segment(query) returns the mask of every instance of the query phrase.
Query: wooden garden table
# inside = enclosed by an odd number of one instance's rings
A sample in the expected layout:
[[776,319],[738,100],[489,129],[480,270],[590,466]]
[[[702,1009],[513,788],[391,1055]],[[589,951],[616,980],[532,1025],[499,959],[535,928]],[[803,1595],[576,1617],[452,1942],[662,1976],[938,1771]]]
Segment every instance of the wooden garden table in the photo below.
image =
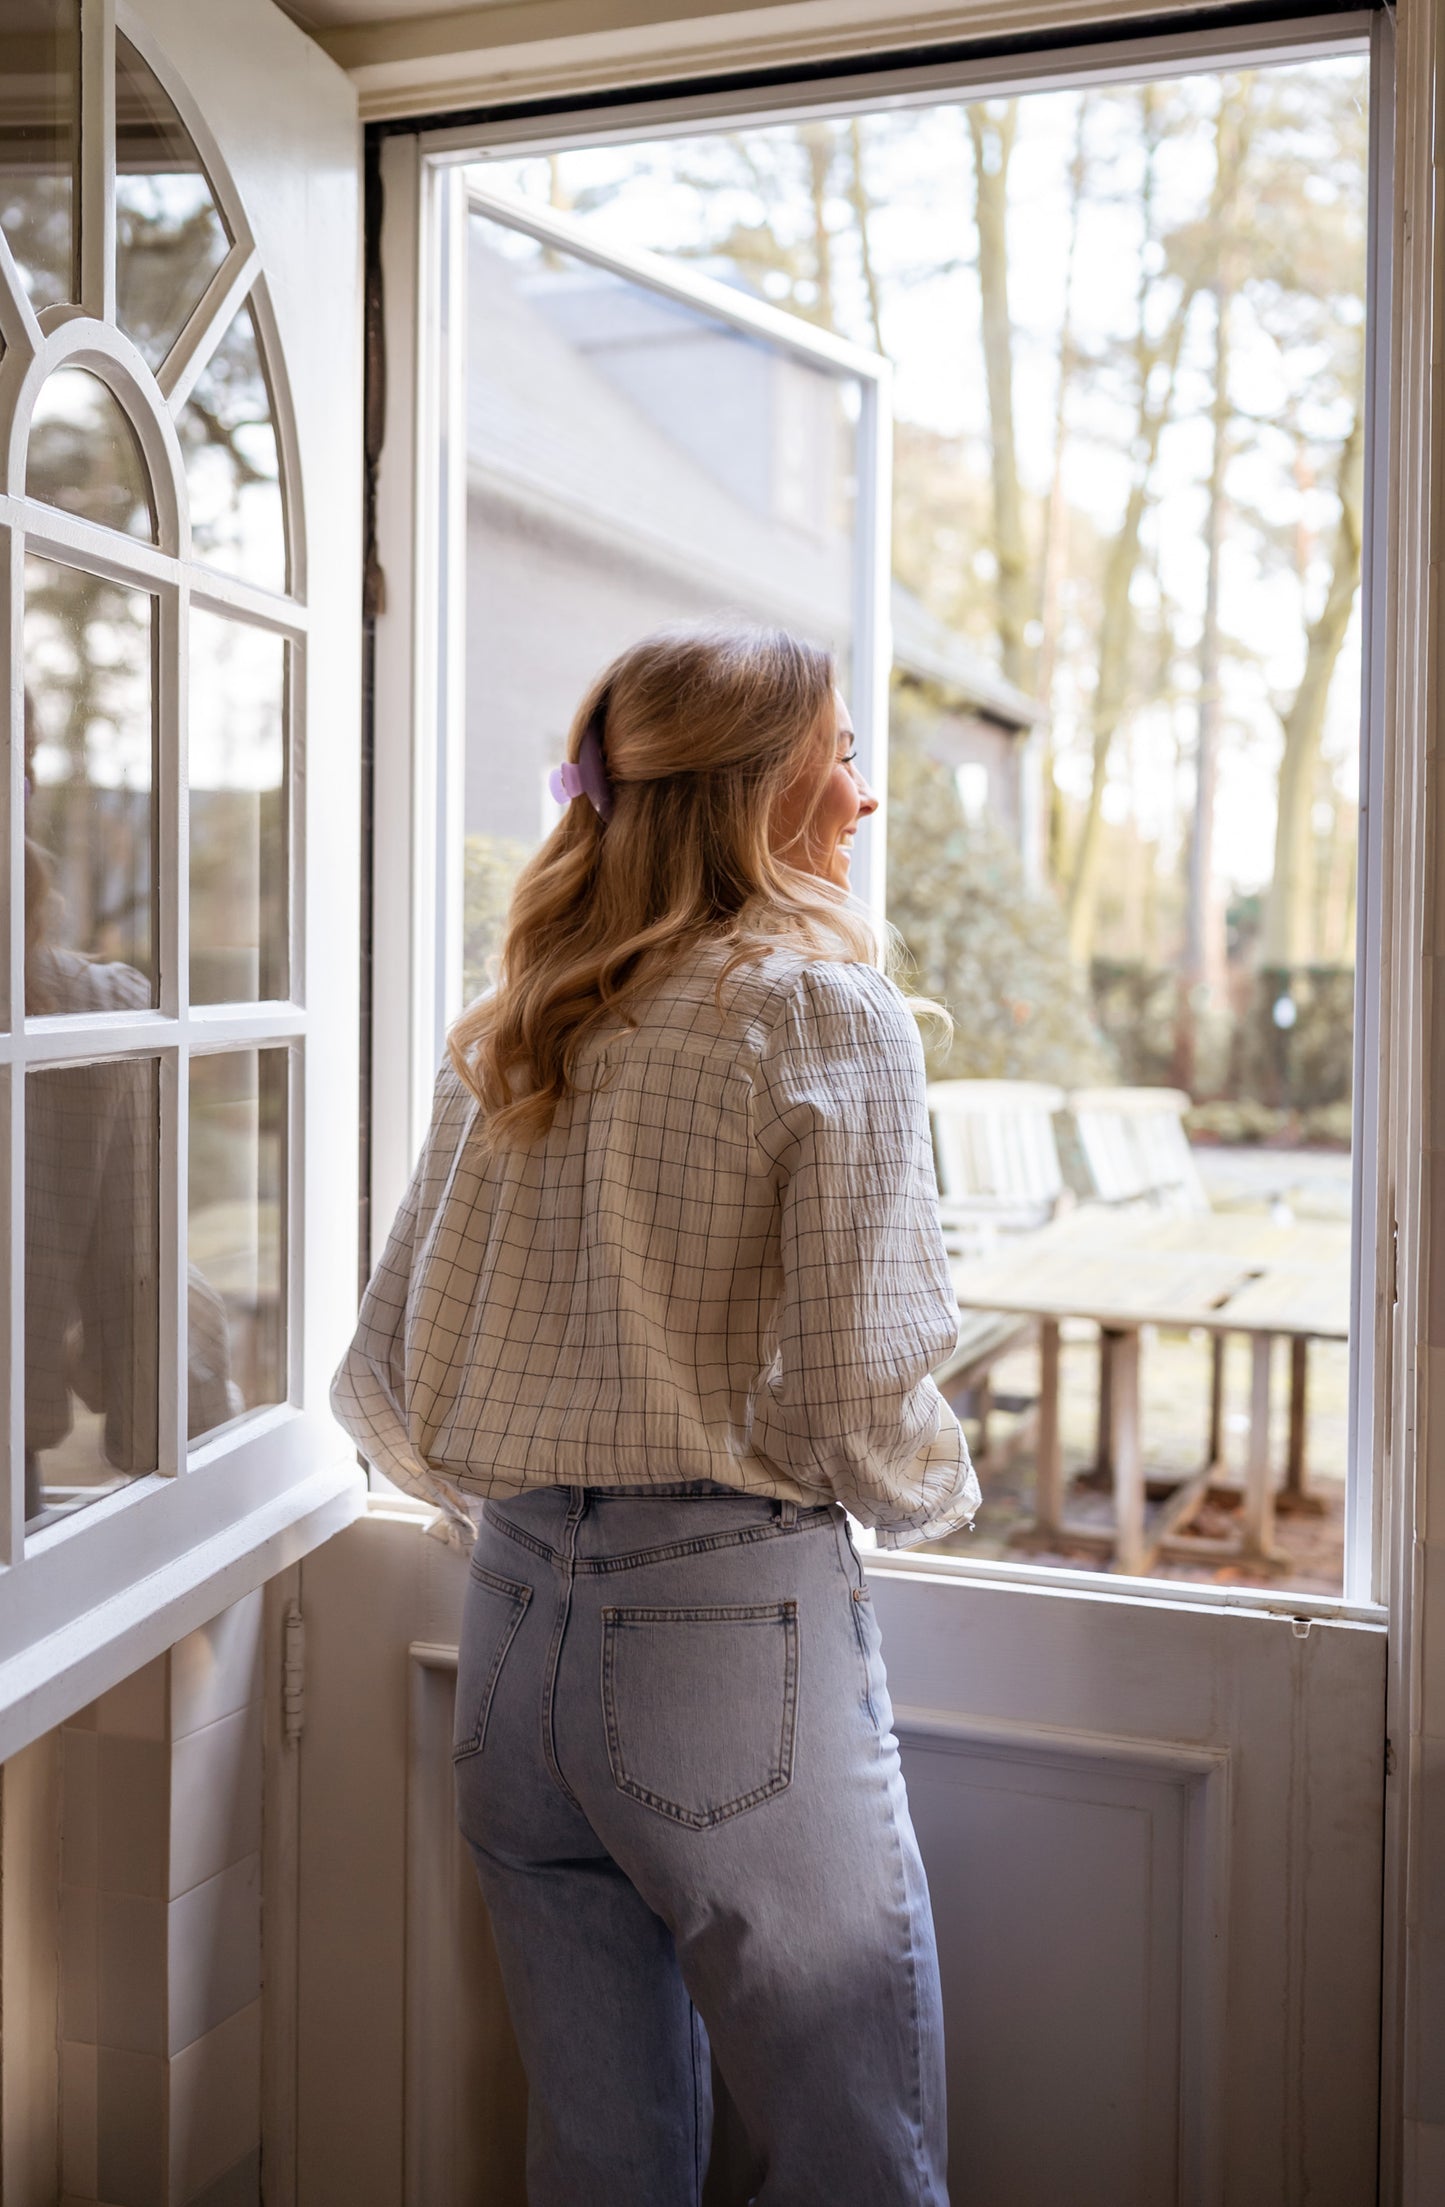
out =
[[1065,1521],[1059,1419],[1059,1338],[1063,1318],[1086,1318],[1101,1328],[1100,1474],[1112,1476],[1115,1498],[1114,1530],[1105,1537],[1119,1572],[1145,1573],[1165,1541],[1189,1521],[1222,1468],[1222,1361],[1216,1345],[1208,1460],[1150,1510],[1143,1464],[1139,1412],[1140,1332],[1146,1325],[1208,1330],[1218,1343],[1231,1331],[1251,1336],[1252,1368],[1249,1444],[1238,1542],[1190,1541],[1191,1552],[1237,1554],[1272,1560],[1275,1494],[1269,1448],[1272,1349],[1277,1336],[1291,1341],[1291,1414],[1285,1489],[1297,1497],[1304,1492],[1305,1378],[1308,1340],[1348,1337],[1351,1229],[1342,1221],[1278,1224],[1269,1218],[1230,1213],[1172,1216],[1085,1206],[999,1252],[953,1265],[960,1307],[1031,1316],[1039,1321],[1041,1361],[1036,1516],[1041,1532],[1086,1541],[1101,1538],[1098,1529]]

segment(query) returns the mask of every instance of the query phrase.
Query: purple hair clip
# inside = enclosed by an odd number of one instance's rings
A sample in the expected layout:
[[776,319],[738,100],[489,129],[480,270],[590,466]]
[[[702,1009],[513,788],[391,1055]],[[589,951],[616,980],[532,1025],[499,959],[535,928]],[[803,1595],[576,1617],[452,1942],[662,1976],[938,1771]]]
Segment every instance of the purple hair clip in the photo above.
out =
[[589,722],[582,736],[576,761],[566,761],[549,776],[549,786],[552,796],[560,806],[578,796],[585,795],[603,821],[610,819],[613,809],[613,794],[602,750],[599,724],[600,711]]

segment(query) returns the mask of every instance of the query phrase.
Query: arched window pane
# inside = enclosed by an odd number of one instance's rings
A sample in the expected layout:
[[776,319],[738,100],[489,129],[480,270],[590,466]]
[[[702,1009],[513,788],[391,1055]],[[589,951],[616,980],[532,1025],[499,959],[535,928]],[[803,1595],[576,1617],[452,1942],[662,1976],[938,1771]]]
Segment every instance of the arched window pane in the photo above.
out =
[[152,367],[158,369],[232,243],[196,148],[167,93],[134,47],[122,36],[116,38],[116,271],[118,320]]
[[191,620],[189,758],[190,806],[190,984],[193,1003],[276,999],[287,995],[287,932],[284,708],[287,646],[277,635],[196,609]]
[[128,1009],[156,1002],[154,955],[155,750],[152,669],[154,602],[148,594],[35,555],[26,560],[25,664],[26,778],[26,1010],[30,1016]]
[[75,298],[76,182],[79,136],[79,0],[6,0],[0,15],[0,222],[33,306],[38,309]]
[[178,425],[186,463],[194,551],[199,560],[279,591],[286,587],[285,542],[277,440],[254,319],[249,305],[240,309],[182,412]]
[[97,377],[82,368],[63,367],[47,378],[34,412],[27,458],[26,492],[66,512],[132,536],[154,542],[155,524],[146,469],[133,428],[115,396]]

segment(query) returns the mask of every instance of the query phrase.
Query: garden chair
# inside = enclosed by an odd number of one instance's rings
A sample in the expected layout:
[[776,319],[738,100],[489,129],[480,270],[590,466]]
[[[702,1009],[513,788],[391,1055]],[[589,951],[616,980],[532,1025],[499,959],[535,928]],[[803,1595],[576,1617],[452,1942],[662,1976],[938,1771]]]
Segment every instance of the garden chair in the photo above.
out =
[[[1000,1236],[1032,1231],[1048,1222],[1068,1197],[1054,1133],[1054,1115],[1064,1104],[1064,1092],[1045,1083],[954,1080],[930,1084],[927,1092],[945,1242],[951,1257],[982,1255]],[[1033,1399],[994,1397],[989,1379],[995,1362],[1037,1332],[1033,1321],[1006,1313],[961,1312],[957,1347],[933,1375],[943,1392],[977,1421],[979,1460],[988,1454],[988,1419],[993,1407],[1027,1410]]]
[[998,1235],[1032,1231],[1052,1219],[1067,1193],[1054,1130],[1054,1116],[1065,1104],[1064,1092],[1050,1085],[1030,1082],[950,1080],[930,1084],[927,1093],[945,1239],[951,1255],[976,1256],[992,1246]]
[[1211,1207],[1191,1152],[1182,1119],[1191,1102],[1183,1091],[1167,1088],[1083,1088],[1070,1093],[1066,1106],[1074,1137],[1075,1164],[1081,1170],[1075,1189],[1082,1200],[1117,1206],[1142,1206],[1179,1215],[1198,1215]]

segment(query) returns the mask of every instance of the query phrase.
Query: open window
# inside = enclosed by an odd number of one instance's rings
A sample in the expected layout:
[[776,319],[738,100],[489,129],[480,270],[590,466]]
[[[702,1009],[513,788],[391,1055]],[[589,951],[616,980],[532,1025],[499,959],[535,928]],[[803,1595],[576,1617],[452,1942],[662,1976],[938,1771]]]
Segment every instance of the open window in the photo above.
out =
[[[588,675],[627,640],[673,617],[772,619],[832,644],[886,815],[869,829],[866,895],[900,934],[908,978],[954,1013],[953,1040],[928,1035],[936,1158],[962,1310],[958,1352],[940,1375],[973,1425],[987,1496],[978,1528],[943,1545],[962,1559],[1356,1599],[1372,1593],[1369,1374],[1372,1234],[1354,1231],[1371,1082],[1355,977],[1379,956],[1367,786],[1381,735],[1363,672],[1367,385],[1379,300],[1368,293],[1372,70],[1363,36],[1351,31],[1117,75],[1080,68],[974,98],[944,90],[708,125],[679,111],[650,131],[452,132],[427,169],[419,435],[426,707],[415,792],[436,835],[413,844],[410,1096],[380,1069],[373,1186],[389,1210],[403,1116],[418,1124],[449,1018],[482,986],[517,869],[552,824],[546,779]],[[392,911],[402,824],[380,813],[378,910]]]
[[[322,1357],[344,1324],[346,1287],[308,1362],[307,1226],[339,1195],[332,1228],[343,1253],[349,1225],[345,1181],[312,1176],[308,1115],[353,1051],[345,982],[315,1020],[308,1009],[304,704],[313,675],[301,475],[306,440],[294,412],[263,253],[215,138],[139,22],[101,0],[24,0],[4,29],[6,83],[25,85],[24,124],[8,130],[0,212],[0,569],[6,594],[8,773],[0,799],[9,880],[0,963],[0,1207],[7,1247],[0,1346],[9,1406],[0,1497],[0,1712],[24,1736],[37,1674],[52,1709],[75,1704],[163,1641],[168,1602],[189,1599],[218,1567],[240,1570],[356,1484],[342,1445],[316,1412]],[[126,1648],[127,1591],[144,1576],[156,1598],[133,1610],[147,1642]],[[343,625],[319,638],[322,658],[353,643]],[[284,247],[268,274],[294,280]]]

